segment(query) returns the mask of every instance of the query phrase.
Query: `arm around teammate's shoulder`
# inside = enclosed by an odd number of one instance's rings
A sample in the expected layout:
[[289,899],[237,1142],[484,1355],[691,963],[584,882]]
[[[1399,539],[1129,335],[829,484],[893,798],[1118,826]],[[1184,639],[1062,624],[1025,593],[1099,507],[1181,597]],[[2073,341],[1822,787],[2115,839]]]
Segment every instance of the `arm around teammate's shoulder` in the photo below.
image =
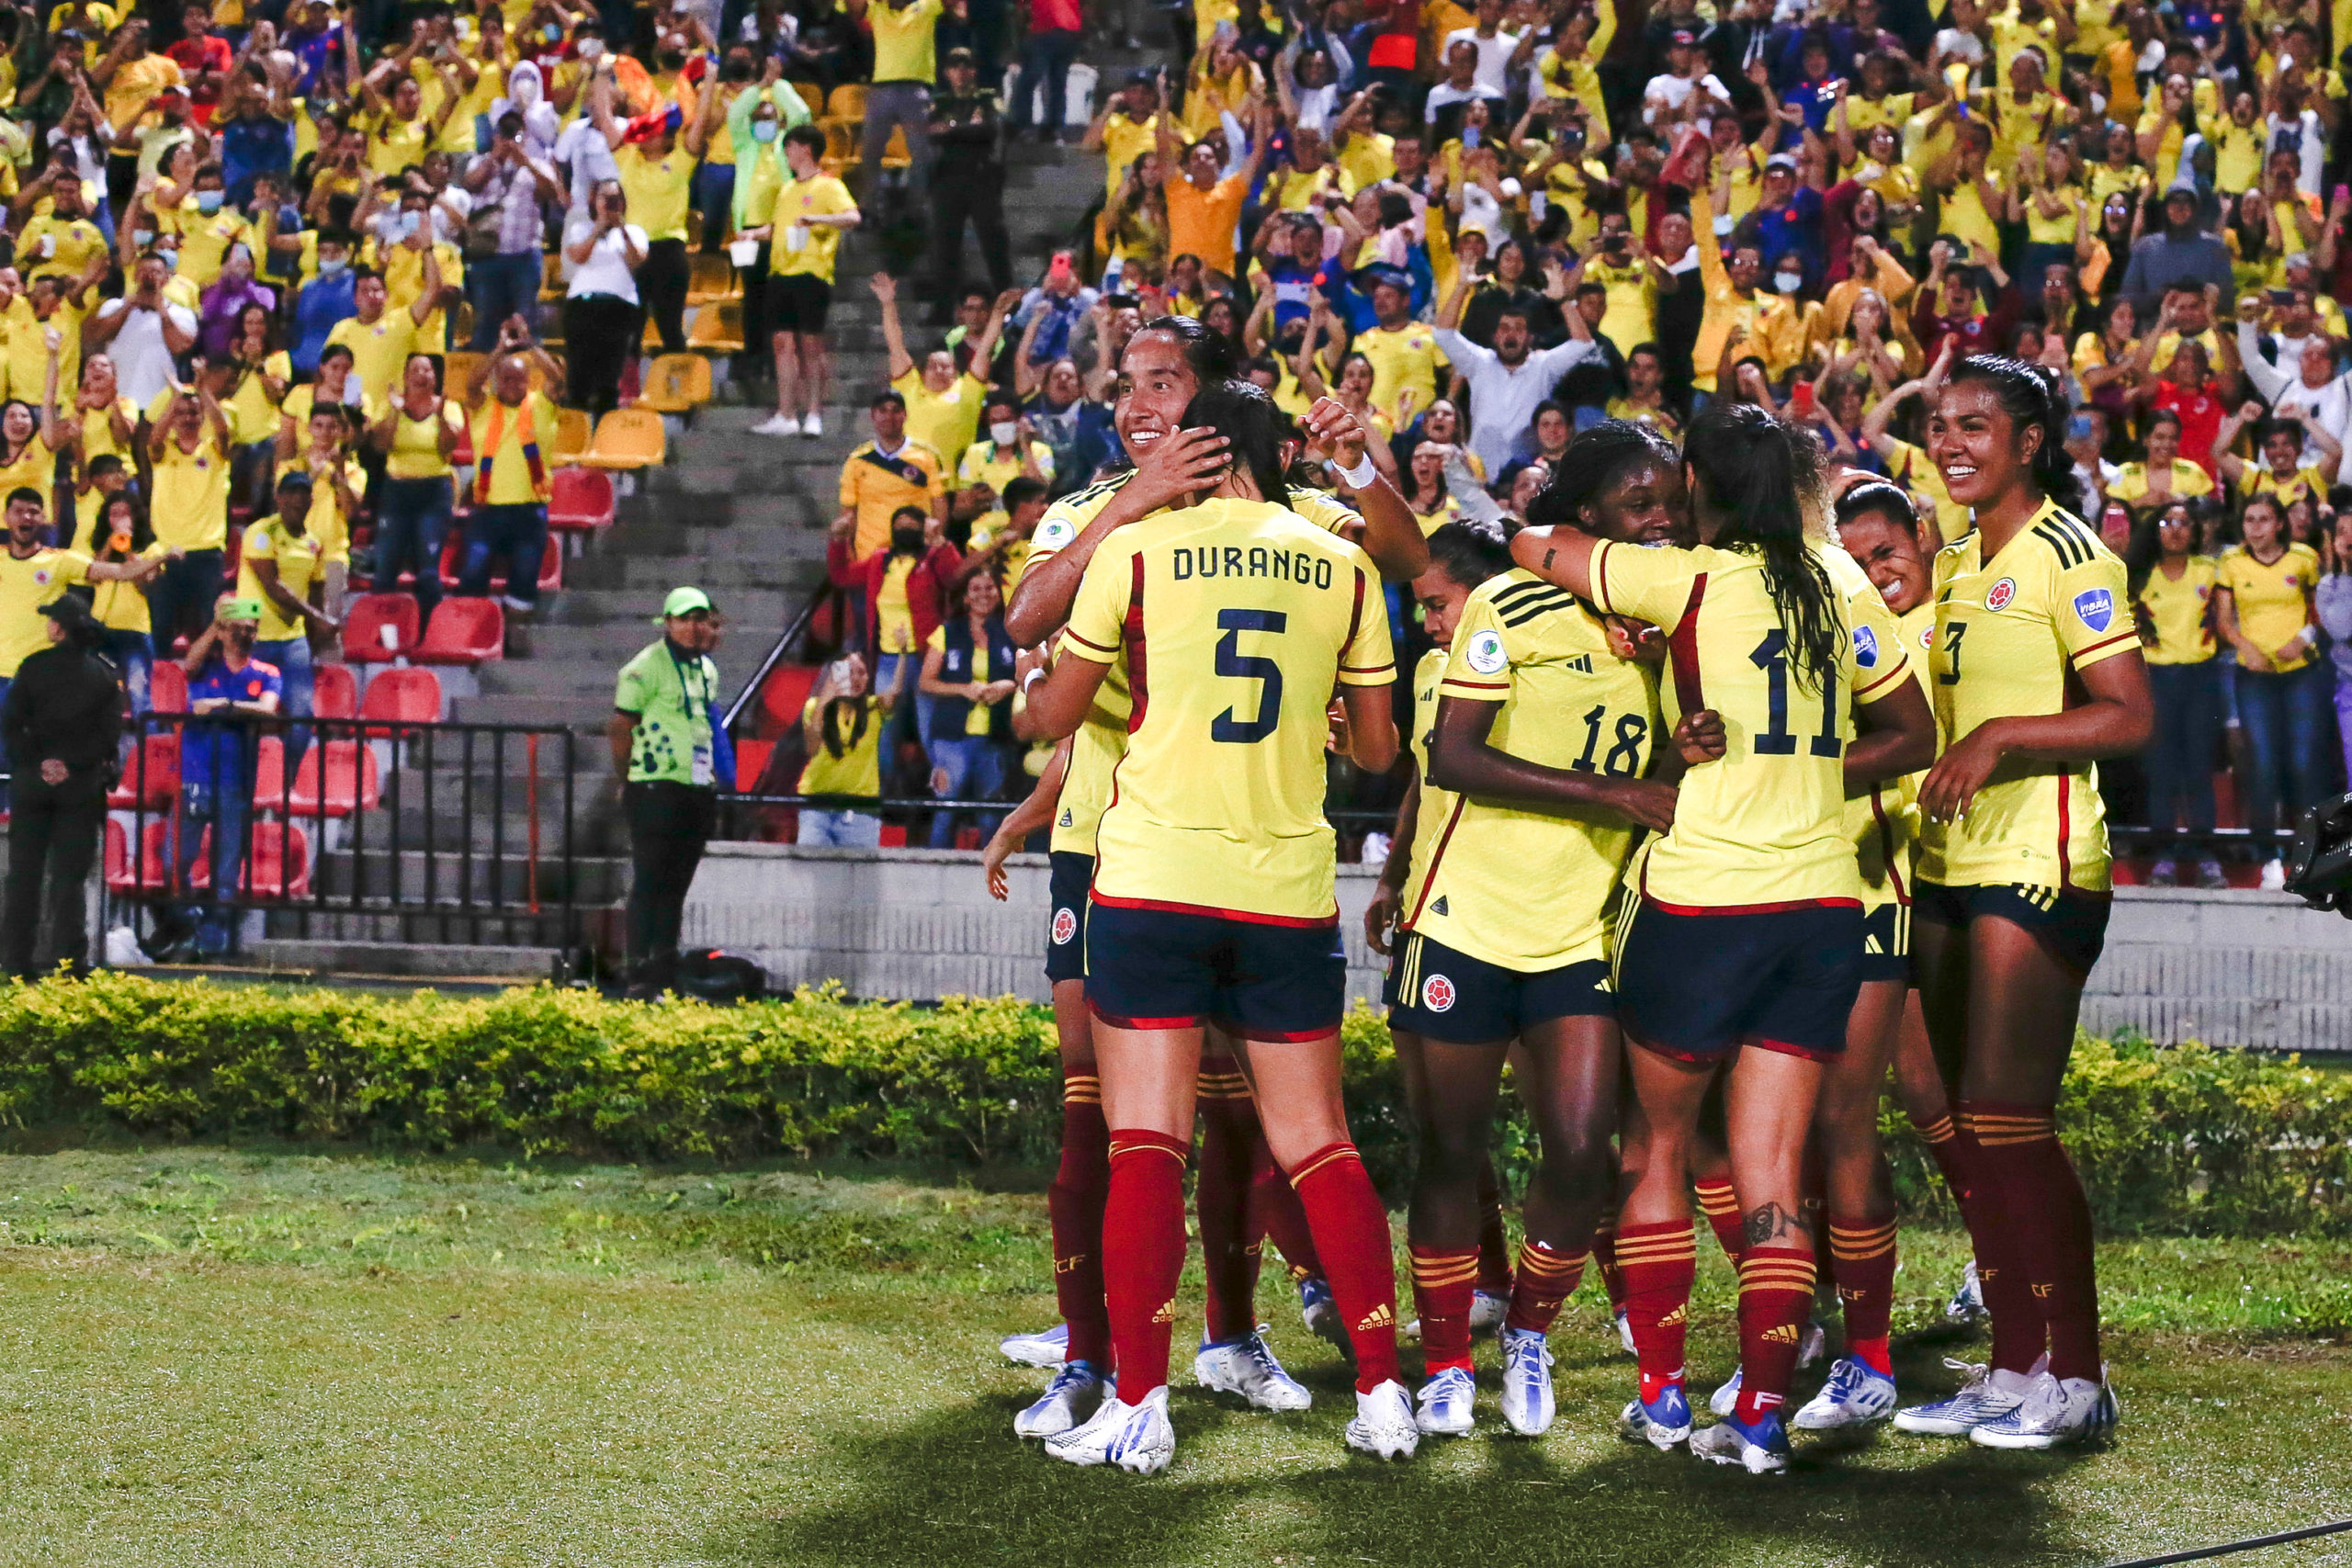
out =
[[[1116,530],[1216,482],[1226,468],[1226,438],[1204,427],[1172,432],[1148,446],[1132,477],[1108,500],[1101,513],[1048,559],[1032,562],[1023,575],[1004,615],[1007,633],[1017,645],[1029,646],[1044,641],[1069,617],[1088,565],[1103,540]],[[1039,547],[1047,544],[1041,525]]]

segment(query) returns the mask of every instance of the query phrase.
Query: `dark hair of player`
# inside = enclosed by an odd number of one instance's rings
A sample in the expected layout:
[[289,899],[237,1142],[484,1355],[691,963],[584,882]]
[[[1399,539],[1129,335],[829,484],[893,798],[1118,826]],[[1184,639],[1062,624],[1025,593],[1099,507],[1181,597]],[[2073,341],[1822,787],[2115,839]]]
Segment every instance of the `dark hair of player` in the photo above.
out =
[[1290,486],[1285,472],[1283,443],[1293,435],[1291,422],[1265,390],[1246,380],[1225,379],[1196,393],[1182,415],[1185,428],[1210,427],[1227,440],[1229,458],[1236,468],[1249,473],[1264,499],[1284,507],[1290,503]]
[[1646,423],[1608,418],[1575,434],[1555,464],[1549,484],[1528,506],[1529,525],[1558,525],[1585,527],[1580,509],[1594,502],[1636,464],[1653,463],[1672,471],[1683,461],[1671,444]]
[[1884,480],[1873,479],[1854,485],[1837,502],[1836,517],[1841,526],[1872,513],[1883,514],[1898,526],[1916,533],[1917,523],[1917,512],[1907,493],[1898,487]]
[[1710,542],[1723,550],[1753,551],[1762,556],[1765,581],[1787,640],[1792,671],[1801,688],[1817,692],[1837,676],[1845,634],[1833,587],[1806,535],[1804,501],[1822,490],[1822,448],[1811,432],[1755,407],[1717,400],[1694,417],[1684,449],[1685,463],[1721,524]]
[[1431,566],[1461,588],[1470,589],[1512,568],[1509,546],[1499,525],[1459,521],[1444,524],[1429,536],[1428,546]]
[[1140,331],[1164,333],[1175,338],[1187,363],[1204,389],[1236,377],[1238,369],[1231,340],[1209,328],[1196,318],[1170,314],[1158,317],[1144,324]]
[[1948,386],[1975,381],[1992,388],[2001,407],[2011,418],[2018,436],[2028,428],[2040,428],[2042,440],[2031,462],[2030,478],[2036,488],[2059,506],[2078,514],[2082,507],[2072,458],[2064,449],[2064,435],[2071,408],[2054,373],[2042,367],[1998,355],[1971,355],[1962,359],[1951,374]]

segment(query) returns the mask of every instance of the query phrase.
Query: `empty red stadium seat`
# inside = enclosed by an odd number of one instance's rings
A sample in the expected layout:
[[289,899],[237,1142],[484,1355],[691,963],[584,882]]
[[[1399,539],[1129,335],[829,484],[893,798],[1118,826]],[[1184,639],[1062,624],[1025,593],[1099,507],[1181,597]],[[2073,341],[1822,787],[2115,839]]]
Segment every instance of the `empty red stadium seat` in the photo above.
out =
[[350,740],[315,741],[298,762],[290,791],[290,815],[299,818],[343,818],[356,810],[372,810],[378,804],[379,793],[379,771],[373,752],[360,742]]
[[436,607],[423,637],[409,654],[413,663],[470,666],[503,657],[504,626],[503,608],[495,599],[453,597],[443,600]]
[[770,672],[763,687],[761,700],[768,714],[785,727],[798,727],[805,705],[820,671],[818,666],[780,664]]
[[265,735],[258,739],[254,761],[253,805],[257,811],[284,814],[289,808],[284,768],[284,742],[281,736]]
[[[343,648],[345,660],[353,663],[390,662],[409,655],[419,641],[420,616],[416,600],[407,594],[368,594],[353,598],[343,628]],[[391,634],[388,643],[386,630]]]
[[313,668],[313,712],[317,716],[332,718],[350,718],[356,716],[358,691],[356,674],[348,664],[319,663]]
[[770,740],[746,739],[735,742],[736,773],[734,786],[737,791],[748,792],[756,788],[775,750],[775,741]]
[[[368,720],[391,720],[405,723],[429,723],[438,721],[442,714],[442,692],[439,678],[430,668],[396,668],[379,672],[368,684],[357,716]],[[387,738],[396,733],[393,729],[371,727],[363,733],[371,738]]]
[[150,682],[150,706],[153,711],[163,713],[184,713],[187,711],[187,682],[185,674],[175,660],[159,656],[153,665]]
[[124,763],[122,778],[107,795],[107,806],[113,809],[131,809],[143,802],[149,810],[168,808],[179,792],[179,759],[177,730],[166,728],[147,733],[141,746]]
[[558,468],[553,476],[548,510],[548,525],[551,530],[588,530],[611,525],[615,517],[615,492],[609,474],[599,469],[573,467]]
[[[310,891],[308,836],[300,826],[259,819],[251,824],[246,859],[238,891],[243,896],[266,898],[304,896]],[[187,869],[190,888],[208,889],[211,886],[211,829],[209,824],[201,831],[195,858]]]
[[135,877],[129,863],[127,835],[122,824],[110,817],[106,823],[105,846],[105,871],[109,890],[118,894],[163,892],[168,887],[164,852],[168,842],[169,822],[159,818],[146,822],[142,833],[141,874]]

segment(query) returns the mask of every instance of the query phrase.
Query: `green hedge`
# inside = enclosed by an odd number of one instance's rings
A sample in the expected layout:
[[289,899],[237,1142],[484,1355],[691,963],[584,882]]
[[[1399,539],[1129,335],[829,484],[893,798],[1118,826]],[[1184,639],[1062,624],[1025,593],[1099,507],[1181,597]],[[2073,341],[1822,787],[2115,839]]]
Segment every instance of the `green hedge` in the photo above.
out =
[[[831,990],[742,1008],[618,1003],[544,987],[479,998],[214,987],[105,973],[86,982],[0,987],[0,1122],[20,1128],[63,1128],[174,1138],[325,1140],[421,1151],[493,1146],[531,1154],[637,1159],[872,1158],[960,1167],[1049,1168],[1058,1143],[1058,1081],[1050,1014],[1010,999],[952,999],[935,1008],[849,1003]],[[2352,1077],[2244,1053],[2084,1039],[2075,1050],[2061,1110],[2063,1129],[2109,1230],[2232,1233],[2352,1233]],[[1351,1123],[1384,1190],[1399,1200],[1408,1179],[1411,1148],[1384,1025],[1361,1009],[1345,1027]],[[1945,1200],[1922,1150],[1891,1106],[1887,1119],[1902,1195],[1912,1213],[1939,1213]],[[1514,1188],[1532,1157],[1533,1139],[1513,1109],[1498,1132],[1499,1166]]]

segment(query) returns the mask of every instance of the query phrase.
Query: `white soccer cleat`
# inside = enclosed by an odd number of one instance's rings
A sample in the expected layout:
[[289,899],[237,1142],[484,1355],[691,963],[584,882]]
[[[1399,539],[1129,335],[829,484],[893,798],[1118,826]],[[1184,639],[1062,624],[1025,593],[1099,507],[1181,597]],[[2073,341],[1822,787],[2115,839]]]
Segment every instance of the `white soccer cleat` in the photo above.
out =
[[1358,1415],[1346,1427],[1345,1439],[1351,1449],[1385,1460],[1409,1460],[1417,1450],[1419,1434],[1411,1398],[1402,1384],[1392,1378],[1368,1393],[1356,1393]]
[[1983,1321],[1987,1314],[1983,1297],[1980,1277],[1975,1260],[1972,1256],[1964,1267],[1962,1278],[1944,1308],[1946,1321],[1961,1325],[1973,1325]]
[[1777,1414],[1767,1412],[1750,1427],[1731,1417],[1693,1434],[1690,1441],[1690,1453],[1715,1463],[1742,1465],[1752,1475],[1785,1471],[1790,1460],[1790,1447]]
[[2058,1379],[2044,1371],[2035,1378],[2018,1406],[2006,1415],[1975,1427],[1969,1435],[1973,1443],[1996,1449],[2042,1450],[2105,1438],[2120,1420],[2120,1409],[2102,1371],[2100,1380]]
[[1645,1441],[1663,1451],[1689,1439],[1692,1430],[1692,1419],[1683,1386],[1679,1382],[1668,1385],[1655,1400],[1645,1402],[1638,1396],[1623,1409],[1619,1421],[1619,1433],[1627,1439]]
[[1057,1436],[1078,1426],[1103,1404],[1114,1397],[1114,1384],[1090,1362],[1066,1361],[1057,1371],[1041,1397],[1015,1416],[1015,1436],[1025,1438],[1043,1438]]
[[1066,1324],[1057,1323],[1048,1329],[1035,1333],[1011,1335],[1000,1341],[1000,1350],[1007,1359],[1019,1364],[1045,1369],[1057,1368],[1063,1364],[1067,1353],[1069,1331]]
[[1474,1336],[1493,1332],[1504,1323],[1510,1307],[1510,1295],[1475,1290],[1469,1317],[1470,1327]]
[[1505,1419],[1514,1432],[1524,1437],[1542,1436],[1553,1422],[1556,1406],[1551,1374],[1552,1358],[1543,1331],[1505,1327],[1500,1337],[1505,1357],[1501,1406]]
[[2016,1374],[1947,1358],[1945,1366],[1968,1374],[1967,1380],[1956,1393],[1948,1399],[1897,1410],[1892,1420],[1896,1429],[1920,1435],[1966,1437],[1977,1427],[2011,1413],[2023,1404],[2027,1390],[2046,1367],[2046,1354],[2030,1374]]
[[1311,1407],[1311,1393],[1286,1372],[1261,1337],[1254,1332],[1245,1339],[1225,1345],[1203,1345],[1193,1365],[1198,1383],[1216,1392],[1239,1394],[1253,1407],[1273,1411],[1300,1411]]
[[1708,1402],[1711,1412],[1718,1417],[1728,1417],[1735,1409],[1744,1377],[1744,1368],[1736,1368],[1731,1377],[1713,1392]]
[[801,422],[793,416],[779,412],[751,427],[751,433],[771,437],[786,437],[797,435],[801,433]]
[[1792,1425],[1802,1430],[1828,1430],[1866,1426],[1886,1418],[1894,1411],[1897,1399],[1894,1381],[1857,1359],[1845,1356],[1833,1364],[1827,1382],[1820,1392],[1795,1413]]
[[[1352,1365],[1353,1348],[1328,1280],[1318,1276],[1308,1275],[1297,1280],[1302,1323],[1308,1332],[1329,1342]],[[1418,1338],[1418,1318],[1405,1331],[1409,1337]]]
[[1085,1466],[1111,1464],[1141,1475],[1163,1471],[1172,1459],[1176,1439],[1167,1410],[1168,1392],[1164,1383],[1134,1405],[1108,1397],[1087,1423],[1046,1439],[1046,1452],[1061,1461]]
[[1470,1372],[1461,1368],[1448,1368],[1438,1372],[1423,1384],[1418,1394],[1419,1408],[1414,1421],[1419,1433],[1435,1436],[1461,1436],[1469,1433],[1474,1424],[1475,1380]]
[[814,439],[820,438],[823,434],[822,421],[818,411],[810,410],[800,423],[799,433],[804,438]]
[[1823,1359],[1826,1356],[1827,1343],[1826,1329],[1818,1319],[1809,1319],[1804,1327],[1795,1365],[1796,1370],[1804,1370]]

